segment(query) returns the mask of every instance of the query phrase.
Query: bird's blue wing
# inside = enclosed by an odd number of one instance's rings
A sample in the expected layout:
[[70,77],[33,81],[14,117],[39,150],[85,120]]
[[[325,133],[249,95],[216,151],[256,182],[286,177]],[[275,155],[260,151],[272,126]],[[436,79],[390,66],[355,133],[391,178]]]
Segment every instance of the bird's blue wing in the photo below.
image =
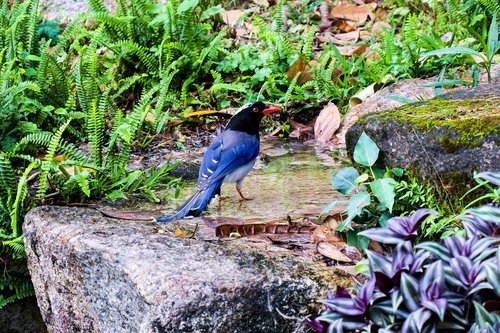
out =
[[221,181],[227,174],[241,166],[245,165],[253,161],[258,155],[260,147],[259,140],[256,136],[250,135],[242,132],[229,130],[221,133],[208,148],[205,154],[199,171],[198,188],[202,189],[212,185]]

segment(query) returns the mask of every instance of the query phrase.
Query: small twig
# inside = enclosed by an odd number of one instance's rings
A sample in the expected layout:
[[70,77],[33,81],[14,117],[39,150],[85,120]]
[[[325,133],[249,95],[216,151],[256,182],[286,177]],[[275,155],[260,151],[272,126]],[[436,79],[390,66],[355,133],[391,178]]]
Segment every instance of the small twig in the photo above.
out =
[[57,191],[50,194],[46,195],[45,195],[43,199],[45,199],[43,200],[47,199],[58,196],[59,194],[60,196],[60,192]]
[[41,172],[42,171],[36,171],[36,172],[29,176],[27,180],[28,183],[34,180]]
[[277,311],[279,315],[285,319],[290,320],[294,320],[302,323],[303,319],[295,316],[290,316],[283,313],[278,309],[280,308],[275,307],[276,313]]

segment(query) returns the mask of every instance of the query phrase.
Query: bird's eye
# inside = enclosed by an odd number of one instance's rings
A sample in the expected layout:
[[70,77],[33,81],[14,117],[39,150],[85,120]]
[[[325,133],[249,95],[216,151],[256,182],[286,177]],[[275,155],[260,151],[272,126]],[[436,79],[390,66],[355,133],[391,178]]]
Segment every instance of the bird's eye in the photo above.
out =
[[259,109],[256,107],[254,107],[252,110],[252,112],[256,112],[254,113],[259,112]]

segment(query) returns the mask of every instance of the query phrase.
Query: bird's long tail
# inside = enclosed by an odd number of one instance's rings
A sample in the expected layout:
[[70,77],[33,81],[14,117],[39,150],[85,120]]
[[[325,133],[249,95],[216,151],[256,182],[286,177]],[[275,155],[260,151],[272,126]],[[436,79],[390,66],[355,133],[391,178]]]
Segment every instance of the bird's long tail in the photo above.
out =
[[220,192],[220,188],[222,184],[222,181],[214,184],[202,190],[198,189],[197,192],[188,199],[182,205],[177,208],[175,213],[171,215],[166,215],[156,218],[157,222],[170,222],[175,220],[180,219],[186,216],[193,216],[195,217],[200,215],[213,197]]

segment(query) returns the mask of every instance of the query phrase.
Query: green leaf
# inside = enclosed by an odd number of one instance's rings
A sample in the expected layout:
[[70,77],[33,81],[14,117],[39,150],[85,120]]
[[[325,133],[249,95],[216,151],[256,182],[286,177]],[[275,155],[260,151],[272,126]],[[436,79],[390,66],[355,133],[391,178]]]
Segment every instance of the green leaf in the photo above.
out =
[[428,84],[427,84],[422,87],[445,87],[459,85],[471,85],[474,83],[469,81],[463,80],[446,80],[448,81],[443,81],[435,82]]
[[124,123],[125,124],[121,124],[116,130],[117,133],[120,138],[126,142],[126,143],[131,144],[133,132],[132,134],[132,126],[128,124]]
[[421,54],[421,57],[424,57],[438,55],[455,55],[459,54],[470,55],[474,55],[484,59],[484,55],[470,48],[462,47],[452,47],[450,48],[444,48],[427,52]]
[[390,171],[395,175],[399,177],[402,177],[404,172],[405,171],[401,168],[392,168]]
[[70,177],[76,180],[78,185],[84,194],[88,197],[90,197],[90,188],[88,180],[89,175],[91,174],[87,171],[82,171],[81,173],[73,175],[74,176]]
[[496,13],[497,15],[496,11],[493,16],[492,21],[490,25],[488,36],[488,41],[487,45],[488,49],[488,60],[491,62],[499,46],[498,43],[498,26],[496,20]]
[[367,260],[365,259],[363,260],[362,260],[355,265],[355,269],[356,273],[361,274],[368,274],[369,272],[369,265]]
[[121,191],[119,190],[114,190],[114,191],[106,195],[106,198],[111,199],[127,199],[126,195]]
[[331,178],[332,182],[333,188],[343,194],[349,194],[355,186],[355,181],[359,176],[359,172],[353,167],[347,167],[340,170]]
[[441,83],[443,82],[443,78],[446,70],[446,66],[443,66],[443,67],[439,75],[438,74],[437,82],[434,83],[439,85],[437,87],[436,85],[434,91],[435,95],[436,96],[437,96],[441,95],[442,91],[442,88]]
[[360,175],[357,179],[356,177],[355,183],[357,184],[360,184],[368,180],[369,179],[369,175],[365,173],[365,174]]
[[404,104],[409,104],[415,102],[407,98],[398,96],[389,95],[385,95],[384,98],[398,102]]
[[198,5],[198,0],[185,0],[178,6],[177,11],[177,12],[179,15],[194,8]]
[[220,5],[216,5],[218,6],[212,6],[207,9],[201,14],[200,19],[201,20],[205,20],[211,17],[221,13],[224,12],[224,8]]
[[381,203],[385,205],[389,210],[392,214],[392,209],[394,204],[394,200],[396,195],[394,190],[397,184],[395,180],[391,178],[385,178],[383,179],[379,179],[372,182],[370,186],[373,193]]
[[373,165],[376,161],[378,157],[379,153],[379,148],[371,138],[363,131],[355,147],[353,156],[355,161],[360,164],[369,167]]
[[340,231],[344,231],[346,229],[352,229],[351,223],[354,218],[362,213],[363,208],[369,205],[371,201],[369,193],[365,191],[363,191],[352,196],[349,201],[348,205],[347,210],[348,217],[343,221],[339,225],[336,230]]
[[474,301],[474,309],[475,307],[477,326],[478,324],[479,328],[484,328],[488,324],[492,325],[493,324],[495,319],[494,320],[493,314],[490,314],[481,304]]
[[326,206],[325,207],[320,214],[320,216],[321,216],[329,212],[330,210],[334,208],[337,203],[337,200],[335,200],[331,202]]

